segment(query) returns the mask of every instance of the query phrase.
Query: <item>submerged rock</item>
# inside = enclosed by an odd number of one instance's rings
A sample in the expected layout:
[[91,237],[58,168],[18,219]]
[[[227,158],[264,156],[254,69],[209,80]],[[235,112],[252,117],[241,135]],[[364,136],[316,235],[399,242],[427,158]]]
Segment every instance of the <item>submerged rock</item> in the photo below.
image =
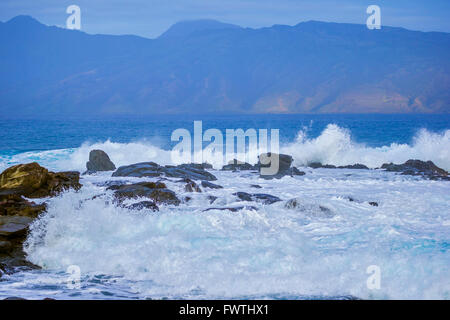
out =
[[114,195],[119,201],[123,201],[124,199],[147,198],[151,199],[157,204],[166,204],[179,205],[181,202],[177,197],[175,193],[167,188],[165,184],[160,182],[141,182],[139,183],[115,186],[112,186],[106,189],[109,190],[114,190]]
[[[349,197],[345,197],[351,202],[363,203],[365,201],[357,200],[354,198],[350,196]],[[369,201],[368,203],[369,205],[378,207],[378,203],[374,201]]]
[[251,194],[244,192],[237,192],[232,194],[236,196],[241,200],[244,201],[255,201],[260,202],[264,204],[271,204],[282,200],[278,197],[267,194],[259,193],[255,194]]
[[183,164],[176,166],[165,165],[167,166],[161,166],[154,162],[144,162],[120,167],[111,175],[114,177],[157,177],[162,176],[180,178],[187,178],[195,180],[200,180],[213,181],[218,179],[214,175],[205,170],[205,168],[210,168],[210,164]]
[[116,169],[115,165],[114,164],[110,159],[109,157],[104,151],[100,150],[91,150],[89,156],[89,160],[86,164],[88,174],[89,173],[100,171],[111,171]]
[[240,206],[236,207],[220,207],[208,208],[202,211],[205,212],[213,210],[218,210],[222,211],[227,210],[232,212],[236,212],[242,210],[252,210],[257,211],[257,208],[253,206]]
[[431,161],[409,160],[402,164],[385,163],[380,168],[390,172],[398,172],[404,175],[422,176],[432,180],[450,180],[448,172],[443,169],[438,167]]
[[151,201],[143,201],[127,206],[128,209],[135,210],[139,210],[148,209],[154,211],[159,211],[159,207],[157,206],[155,202]]
[[326,218],[330,218],[334,216],[334,214],[331,209],[330,209],[325,206],[313,203],[310,203],[302,201],[302,199],[298,198],[294,198],[289,200],[285,203],[285,208],[303,212],[312,217]]

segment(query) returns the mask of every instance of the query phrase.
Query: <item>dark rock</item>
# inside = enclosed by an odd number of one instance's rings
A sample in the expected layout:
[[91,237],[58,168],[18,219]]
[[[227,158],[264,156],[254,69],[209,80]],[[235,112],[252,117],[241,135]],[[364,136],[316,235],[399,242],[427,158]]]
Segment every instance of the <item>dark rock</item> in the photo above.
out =
[[0,174],[0,193],[5,193],[22,195],[28,198],[38,198],[58,195],[58,194],[71,188],[77,190],[81,188],[81,184],[79,182],[79,172],[70,171],[68,172],[57,172],[59,173],[50,172],[35,162],[32,163],[16,165],[7,169]]
[[222,189],[223,187],[219,185],[211,183],[212,182],[202,181],[201,180],[201,185],[206,188],[217,189]]
[[178,181],[176,182],[182,182],[186,183],[185,187],[185,191],[188,192],[202,192],[199,186],[192,180],[188,178],[185,178]]
[[206,171],[203,164],[182,164],[177,166],[165,166],[163,170],[167,177],[172,177],[187,178],[195,180],[199,180],[214,181],[218,179],[212,174]]
[[262,187],[258,185],[253,184],[251,185],[250,186],[250,187],[259,189],[262,188]]
[[104,151],[100,150],[91,150],[89,156],[89,160],[86,164],[87,169],[89,172],[106,171],[111,171],[116,169],[115,165],[114,164],[110,159],[109,157]]
[[167,177],[183,178],[187,178],[195,180],[204,180],[211,181],[218,180],[215,176],[205,170],[205,168],[209,168],[210,165],[206,164],[184,164],[176,166],[161,166],[153,162],[143,162],[145,163],[131,164],[133,165],[119,167],[113,174],[114,177],[158,177],[164,175]]
[[211,205],[217,198],[218,200],[218,197],[210,195],[209,194],[208,199],[210,202]]
[[323,165],[321,164],[323,163],[317,162],[311,162],[313,163],[308,163],[308,167],[315,169],[319,168],[323,168],[334,169],[337,167],[333,165],[327,165],[329,164]]
[[11,296],[13,297],[8,297],[2,300],[12,300],[10,301],[18,300],[22,301],[27,300],[27,299],[19,297]]
[[[258,162],[257,166],[258,166],[261,178],[267,179],[280,178],[288,174],[290,175],[289,169],[293,161],[293,157],[289,155],[272,153],[264,153],[258,156]],[[271,174],[271,173],[267,174],[265,171],[272,166],[272,161],[275,161],[275,165],[278,159],[278,169],[275,173]],[[276,169],[276,167],[273,168]]]
[[156,177],[162,174],[160,166],[154,162],[142,162],[144,163],[139,163],[126,166],[122,166],[117,169],[112,175],[114,177]]
[[15,215],[22,216],[26,216],[35,218],[39,216],[38,215],[46,210],[46,204],[36,204],[33,202],[27,200],[20,195],[15,194],[14,191],[9,190],[5,190],[0,192],[0,216],[11,216]]
[[231,161],[226,165],[222,167],[223,172],[224,171],[238,171],[253,170],[257,170],[257,167],[248,163],[239,161],[240,160],[235,159]]
[[293,168],[290,168],[290,175],[302,176],[305,175],[305,172],[301,171],[295,167],[291,167]]
[[126,208],[133,210],[137,210],[148,209],[154,211],[159,211],[159,209],[155,202],[151,201],[143,201],[136,203],[129,206]]
[[[346,198],[351,202],[363,203],[365,201],[358,200],[350,196]],[[378,203],[373,201],[367,203],[370,205],[373,206],[378,206]]]
[[342,166],[338,166],[327,164],[323,165],[319,162],[313,162],[308,164],[308,167],[316,169],[318,168],[335,169],[364,169],[368,170],[369,168],[366,166],[362,164],[355,164]]
[[404,175],[422,176],[432,180],[450,180],[448,172],[438,167],[431,161],[409,160],[402,164],[385,163],[380,167],[390,172],[398,172]]
[[237,192],[235,193],[232,194],[236,196],[241,200],[244,201],[253,201],[252,195],[248,193],[244,192]]
[[240,200],[245,201],[255,201],[260,202],[264,204],[271,204],[276,202],[281,201],[281,199],[277,197],[272,195],[259,193],[255,194],[251,194],[244,192],[233,193],[233,195],[237,196]]
[[0,216],[0,236],[8,238],[8,239],[20,236],[24,236],[29,226],[34,220],[33,218],[22,216]]
[[179,205],[181,201],[179,200],[174,192],[166,188],[166,184],[159,182],[139,182],[141,183],[123,185],[117,186],[112,186],[106,189],[110,190],[114,190],[115,197],[121,201],[127,198],[141,198],[141,197],[153,199],[157,204],[161,203],[168,204]]
[[362,164],[354,164],[352,165],[340,166],[336,168],[343,169],[363,169],[368,170],[370,169],[366,166]]
[[9,241],[4,241],[0,240],[0,254],[5,253],[9,253],[12,249],[12,243]]
[[228,210],[232,212],[236,212],[244,209],[247,210],[252,210],[257,211],[257,208],[253,206],[241,206],[237,207],[224,207],[208,208],[202,211],[205,212],[212,210],[219,210],[223,211],[224,210]]

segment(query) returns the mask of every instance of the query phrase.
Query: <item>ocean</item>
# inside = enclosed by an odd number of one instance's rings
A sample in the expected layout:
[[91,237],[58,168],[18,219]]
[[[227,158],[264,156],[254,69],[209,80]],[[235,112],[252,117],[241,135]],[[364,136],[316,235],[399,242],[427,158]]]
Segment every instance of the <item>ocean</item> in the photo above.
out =
[[[402,163],[409,159],[429,160],[450,172],[450,115],[252,115],[198,116],[113,117],[98,119],[0,119],[0,171],[16,164],[35,161],[53,171],[85,171],[90,149],[103,149],[117,166],[147,161],[170,165],[171,133],[181,127],[193,132],[194,120],[202,120],[203,129],[280,129],[280,152],[293,155],[294,163],[305,175],[265,181],[251,171],[224,172],[217,163],[210,171],[219,179],[214,182],[225,188],[189,194],[193,201],[176,206],[162,206],[159,212],[137,211],[113,205],[103,183],[113,180],[140,181],[152,178],[112,178],[110,172],[81,176],[83,187],[79,192],[69,191],[55,198],[36,200],[48,202],[48,210],[32,225],[25,247],[28,259],[43,268],[39,270],[22,271],[0,278],[0,298],[15,296],[34,299],[49,297],[60,299],[225,299],[450,299],[450,196],[449,181],[432,181],[377,169],[385,162]],[[284,200],[274,204],[248,203],[256,208],[237,211],[204,210],[210,207],[226,207],[241,204],[233,194],[238,191],[268,193]],[[305,165],[312,162],[337,165],[364,164],[372,170],[309,168]],[[181,184],[167,180],[167,186],[181,196],[188,195]],[[301,204],[300,209],[285,208],[286,201],[296,197]],[[375,289],[370,284],[374,267],[378,272],[380,281]],[[214,205],[209,204],[208,194],[218,197]],[[79,276],[74,287],[74,267]],[[377,202],[379,206],[371,206],[368,202]]]

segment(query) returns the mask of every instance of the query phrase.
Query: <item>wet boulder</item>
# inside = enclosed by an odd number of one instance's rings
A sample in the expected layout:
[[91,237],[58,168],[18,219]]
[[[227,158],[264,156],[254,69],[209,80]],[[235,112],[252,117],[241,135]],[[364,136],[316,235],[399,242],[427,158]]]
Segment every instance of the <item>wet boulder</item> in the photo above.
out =
[[218,179],[212,174],[205,170],[205,164],[182,164],[177,166],[165,166],[163,170],[165,176],[169,177],[188,178],[194,180],[214,181]]
[[112,175],[114,177],[158,177],[162,174],[161,168],[157,163],[153,162],[141,162],[143,163],[138,163],[130,165],[124,166],[119,167]]
[[281,199],[275,196],[270,195],[261,193],[251,194],[244,192],[237,192],[232,194],[236,196],[241,200],[244,201],[253,201],[260,202],[264,204],[272,204],[279,201],[283,201]]
[[[260,177],[264,179],[282,178],[284,176],[288,175],[293,176],[294,172],[298,175],[302,175],[298,169],[294,169],[290,167],[293,161],[292,156],[284,154],[269,153],[259,154],[257,167],[259,167]],[[268,168],[273,168],[274,172],[270,169]],[[276,167],[278,162],[278,168]]]
[[301,171],[297,168],[295,167],[293,167],[289,169],[288,174],[290,174],[292,176],[301,176],[305,175],[305,172]]
[[194,180],[200,180],[213,181],[218,179],[214,175],[205,170],[210,168],[210,164],[183,164],[176,166],[169,165],[161,166],[153,162],[144,162],[120,167],[111,175],[114,177],[157,177],[162,176],[178,178],[188,178]]
[[114,195],[120,202],[126,199],[147,198],[153,200],[157,204],[166,204],[179,205],[181,201],[177,197],[175,193],[167,188],[165,184],[160,182],[139,182],[141,183],[129,184],[126,185],[112,186],[106,189],[110,190],[114,190]]
[[153,201],[140,201],[142,202],[135,203],[126,207],[129,209],[134,210],[141,210],[145,209],[153,211],[159,211],[159,209],[155,202]]
[[72,171],[55,173],[49,171],[35,162],[32,163],[16,165],[7,169],[0,174],[0,192],[7,192],[22,195],[28,198],[38,198],[58,195],[61,192],[71,189],[77,190],[81,188],[81,184],[79,182],[79,172]]
[[114,164],[110,159],[109,157],[104,151],[100,150],[91,150],[89,156],[89,160],[86,164],[87,169],[89,173],[101,171],[112,171],[116,169],[115,165]]

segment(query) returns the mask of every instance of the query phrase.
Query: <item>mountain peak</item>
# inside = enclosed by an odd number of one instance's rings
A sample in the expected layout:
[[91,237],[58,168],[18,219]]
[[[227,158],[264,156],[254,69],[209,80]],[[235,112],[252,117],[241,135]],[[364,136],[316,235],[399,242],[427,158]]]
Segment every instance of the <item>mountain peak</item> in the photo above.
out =
[[237,29],[241,28],[240,26],[222,22],[210,19],[201,19],[197,20],[186,20],[178,22],[173,25],[159,37],[161,38],[178,37],[182,37],[187,36],[195,32],[210,30],[233,29]]
[[18,25],[42,25],[39,21],[28,15],[19,15],[15,17],[6,22],[7,24]]

